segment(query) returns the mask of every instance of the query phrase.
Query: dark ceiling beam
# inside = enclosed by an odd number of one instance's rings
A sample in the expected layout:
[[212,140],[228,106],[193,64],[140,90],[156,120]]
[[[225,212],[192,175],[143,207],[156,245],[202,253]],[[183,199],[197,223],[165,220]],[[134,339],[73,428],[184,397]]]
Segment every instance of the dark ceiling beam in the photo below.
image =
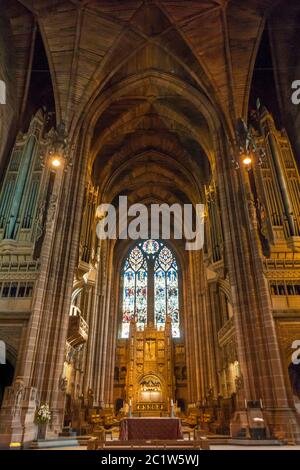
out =
[[18,2],[30,11],[36,15],[38,14],[38,10],[34,7],[34,1],[32,0],[18,0]]
[[79,7],[80,8],[82,8],[86,6],[90,3],[90,0],[69,0],[70,2],[71,3]]
[[235,121],[237,117],[236,112],[234,96],[234,87],[233,70],[231,52],[230,41],[228,27],[227,9],[225,5],[225,7],[221,9],[221,16],[223,29],[224,39],[225,52],[226,62],[226,66],[227,78],[229,86],[229,108],[232,115],[233,120]]

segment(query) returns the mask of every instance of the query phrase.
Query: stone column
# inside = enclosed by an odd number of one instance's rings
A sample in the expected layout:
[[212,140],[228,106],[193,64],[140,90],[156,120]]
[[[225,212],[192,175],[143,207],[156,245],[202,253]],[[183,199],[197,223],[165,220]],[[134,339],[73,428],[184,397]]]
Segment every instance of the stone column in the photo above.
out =
[[188,295],[188,301],[184,327],[186,336],[187,358],[188,373],[189,395],[190,402],[195,403],[202,399],[204,396],[204,371],[203,340],[204,335],[201,316],[202,314],[199,302],[200,279],[197,267],[199,260],[197,260],[197,252],[189,252],[189,262],[187,268],[188,272],[186,284],[186,292]]
[[276,436],[283,436],[299,440],[299,426],[295,412],[290,405],[283,374],[267,282],[263,270],[261,247],[258,239],[255,212],[248,189],[247,176],[244,169],[234,170],[229,159],[225,159],[223,150],[218,159],[218,174],[225,243],[233,303],[234,317],[237,339],[238,354],[243,380],[243,388],[240,393],[238,406],[243,407],[242,399],[253,400],[262,398],[265,408],[265,412],[271,432]]
[[112,296],[116,291],[113,289],[115,280],[114,276],[113,255],[113,241],[103,240],[100,245],[98,274],[95,289],[95,294],[93,314],[93,327],[95,332],[92,346],[92,351],[89,357],[92,363],[89,374],[89,387],[93,394],[94,406],[102,406],[105,404],[111,404],[113,394],[113,368],[115,360],[114,339],[117,333],[116,313],[113,307]]
[[[32,312],[28,327],[23,356],[18,367],[21,382],[25,390],[32,388],[37,389],[36,400],[48,403],[52,414],[51,424],[47,427],[50,433],[56,434],[62,429],[64,410],[64,390],[62,386],[62,378],[65,355],[65,346],[67,334],[74,271],[78,257],[80,227],[87,165],[86,161],[90,135],[84,140],[78,137],[71,148],[72,157],[76,155],[73,167],[58,171],[56,176],[47,216],[46,230],[40,260],[41,264],[39,276],[34,295]],[[22,439],[25,443],[33,439],[32,428],[34,416],[28,401],[21,402],[21,423],[23,427],[23,434]],[[11,431],[8,425],[6,429],[7,437]]]
[[205,295],[202,296],[202,302],[204,315],[205,331],[206,342],[207,346],[208,372],[208,385],[212,390],[215,399],[217,397],[218,389],[217,363],[216,358],[217,339],[216,334],[215,324],[212,312],[213,305],[209,304],[212,300],[208,283],[206,281],[205,291]]
[[94,347],[93,356],[92,388],[94,395],[94,405],[99,406],[103,400],[103,394],[101,394],[101,375],[103,372],[103,345],[105,329],[106,329],[105,312],[106,291],[107,285],[107,241],[102,241],[100,245],[100,257],[99,270],[96,287],[96,294],[97,298],[95,301],[94,315],[96,319],[96,335]]
[[183,296],[185,300],[184,304],[185,310],[182,318],[183,326],[182,328],[184,333],[185,343],[186,356],[187,370],[188,379],[187,383],[188,387],[188,401],[191,403],[195,401],[196,392],[195,367],[195,357],[196,357],[193,331],[194,331],[193,321],[193,317],[191,299],[191,294],[189,286],[191,285],[190,266],[190,262],[187,256],[187,261],[182,277]]

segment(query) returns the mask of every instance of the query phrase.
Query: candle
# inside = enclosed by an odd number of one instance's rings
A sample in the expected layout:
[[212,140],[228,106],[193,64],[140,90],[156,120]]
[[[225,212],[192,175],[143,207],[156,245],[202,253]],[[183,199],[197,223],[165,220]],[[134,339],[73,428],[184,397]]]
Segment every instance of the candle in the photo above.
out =
[[171,405],[170,408],[170,415],[173,419],[174,415],[174,404],[173,399],[171,399],[170,404]]
[[132,401],[133,400],[129,399],[129,406],[128,415],[130,419],[132,416]]

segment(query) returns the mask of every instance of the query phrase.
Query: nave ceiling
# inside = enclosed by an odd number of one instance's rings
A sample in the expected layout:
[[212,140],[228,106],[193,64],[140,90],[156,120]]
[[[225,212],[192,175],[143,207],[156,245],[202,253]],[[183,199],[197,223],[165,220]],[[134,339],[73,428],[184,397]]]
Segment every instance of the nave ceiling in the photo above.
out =
[[14,46],[16,50],[19,105],[20,109],[25,87],[27,65],[30,65],[30,50],[32,42],[32,22],[35,17],[43,39],[49,63],[55,96],[57,121],[65,121],[70,128],[100,93],[129,74],[141,73],[146,66],[174,76],[206,95],[213,105],[219,109],[230,129],[234,116],[247,116],[248,98],[255,58],[268,9],[278,2],[272,0],[249,0],[241,4],[240,0],[174,1],[139,1],[59,0],[13,0],[8,2],[3,0],[3,10],[10,19]]

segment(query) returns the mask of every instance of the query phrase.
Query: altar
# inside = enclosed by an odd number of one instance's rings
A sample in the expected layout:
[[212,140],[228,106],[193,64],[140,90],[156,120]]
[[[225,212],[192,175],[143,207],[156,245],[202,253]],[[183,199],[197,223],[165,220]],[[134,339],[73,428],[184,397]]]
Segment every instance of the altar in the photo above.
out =
[[181,425],[181,421],[179,418],[163,417],[159,418],[155,417],[139,418],[134,417],[132,418],[125,418],[121,421],[120,430],[120,440],[145,440],[177,440],[182,439]]

